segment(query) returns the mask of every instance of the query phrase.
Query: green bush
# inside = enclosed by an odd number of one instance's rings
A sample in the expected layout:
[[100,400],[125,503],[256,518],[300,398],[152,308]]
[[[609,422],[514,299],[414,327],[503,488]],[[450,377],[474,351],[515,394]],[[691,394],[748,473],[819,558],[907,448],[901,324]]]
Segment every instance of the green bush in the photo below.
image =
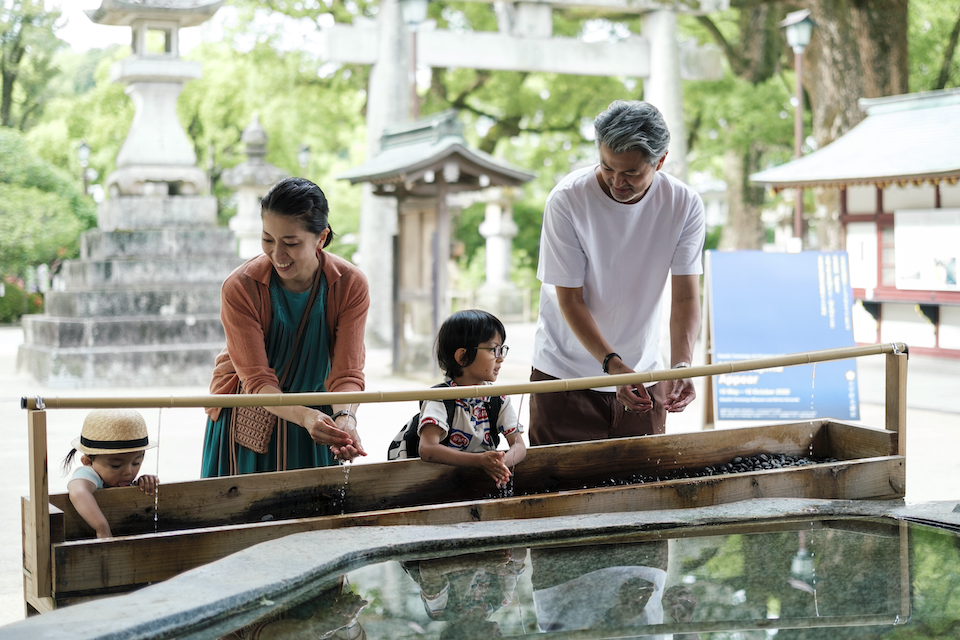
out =
[[26,313],[31,314],[42,314],[44,309],[44,297],[42,293],[38,292],[28,294],[27,299],[27,306]]
[[7,277],[2,280],[3,290],[3,294],[0,298],[0,324],[16,323],[28,308],[27,295],[22,286],[15,277]]

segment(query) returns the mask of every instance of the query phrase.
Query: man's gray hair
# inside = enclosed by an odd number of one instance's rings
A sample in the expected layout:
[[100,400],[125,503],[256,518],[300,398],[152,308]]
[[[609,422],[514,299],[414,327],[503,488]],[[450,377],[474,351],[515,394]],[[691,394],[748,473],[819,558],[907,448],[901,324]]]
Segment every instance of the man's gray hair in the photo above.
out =
[[659,110],[648,102],[616,100],[610,104],[606,110],[599,114],[595,120],[596,141],[598,146],[603,145],[616,154],[635,151],[643,152],[652,166],[656,166],[657,162],[668,152],[670,134],[665,121]]

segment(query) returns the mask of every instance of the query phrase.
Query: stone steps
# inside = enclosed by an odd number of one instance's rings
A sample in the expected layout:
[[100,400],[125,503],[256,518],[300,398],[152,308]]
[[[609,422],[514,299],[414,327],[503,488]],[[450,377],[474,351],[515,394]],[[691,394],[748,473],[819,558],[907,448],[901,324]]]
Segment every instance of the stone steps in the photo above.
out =
[[216,227],[216,198],[209,196],[116,196],[101,203],[98,212],[99,229],[86,231],[81,237],[81,259],[65,261],[56,275],[53,288],[46,296],[44,314],[26,316],[22,322],[25,340],[18,357],[18,368],[46,385],[65,388],[205,385],[209,383],[216,356],[226,343],[220,316],[220,292],[224,279],[244,261],[237,254],[237,242],[232,230]]
[[81,237],[81,260],[89,260],[98,261],[119,258],[146,260],[165,257],[187,257],[201,256],[210,257],[217,256],[237,258],[237,243],[232,230],[225,228],[173,228],[165,229],[116,231],[104,231],[96,229],[85,232]]
[[221,283],[166,288],[157,288],[130,290],[115,289],[80,291],[50,291],[46,294],[44,302],[45,313],[51,316],[65,318],[91,318],[107,316],[125,317],[136,316],[159,316],[213,314],[219,314]]
[[49,347],[33,344],[23,344],[18,353],[18,369],[28,371],[42,385],[52,388],[188,386],[208,386],[211,379],[215,360],[224,345],[220,343],[177,345],[155,345],[91,348],[67,348]]
[[124,317],[66,318],[44,315],[24,315],[22,323],[24,331],[25,343],[40,347],[63,348],[99,348],[108,346],[127,348],[167,345],[183,345],[201,343],[218,343],[222,347],[225,343],[224,330],[218,314],[180,315],[152,317],[148,316]]
[[227,275],[244,261],[235,256],[218,257],[164,258],[145,261],[137,259],[117,259],[65,262],[59,276],[63,287],[68,290],[89,290],[113,288],[142,287],[148,288],[166,284],[221,284]]

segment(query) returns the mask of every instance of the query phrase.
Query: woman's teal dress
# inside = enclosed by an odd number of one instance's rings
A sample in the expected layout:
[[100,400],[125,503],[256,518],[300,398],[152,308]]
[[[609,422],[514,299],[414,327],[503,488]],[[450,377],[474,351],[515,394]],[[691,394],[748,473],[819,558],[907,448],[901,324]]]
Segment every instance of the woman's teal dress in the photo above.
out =
[[[330,369],[329,332],[325,318],[327,287],[325,278],[321,278],[320,288],[303,334],[301,348],[293,355],[293,361],[283,388],[283,392],[325,392],[324,383]],[[298,326],[310,294],[310,290],[300,293],[292,293],[280,286],[274,273],[269,286],[272,312],[271,324],[266,336],[266,351],[270,365],[279,375],[293,350]],[[229,429],[231,408],[223,408],[217,420],[208,419],[202,459],[202,477],[230,476],[230,446]],[[326,445],[315,443],[305,429],[297,424],[280,422],[287,429],[287,469],[311,468],[334,465],[339,463]],[[277,470],[276,433],[266,454],[258,454],[236,444],[238,469],[241,474]]]

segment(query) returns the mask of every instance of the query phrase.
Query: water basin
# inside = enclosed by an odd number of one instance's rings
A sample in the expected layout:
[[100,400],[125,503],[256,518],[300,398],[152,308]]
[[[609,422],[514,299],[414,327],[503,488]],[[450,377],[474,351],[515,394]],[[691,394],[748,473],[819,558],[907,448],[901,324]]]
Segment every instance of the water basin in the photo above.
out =
[[461,554],[442,554],[372,563],[342,574],[338,585],[325,584],[222,638],[268,638],[472,639],[523,636],[584,639],[637,637],[689,639],[812,638],[911,638],[955,637],[960,629],[960,579],[960,540],[952,530],[880,518],[790,519],[751,523],[683,527],[547,545],[513,545]]

